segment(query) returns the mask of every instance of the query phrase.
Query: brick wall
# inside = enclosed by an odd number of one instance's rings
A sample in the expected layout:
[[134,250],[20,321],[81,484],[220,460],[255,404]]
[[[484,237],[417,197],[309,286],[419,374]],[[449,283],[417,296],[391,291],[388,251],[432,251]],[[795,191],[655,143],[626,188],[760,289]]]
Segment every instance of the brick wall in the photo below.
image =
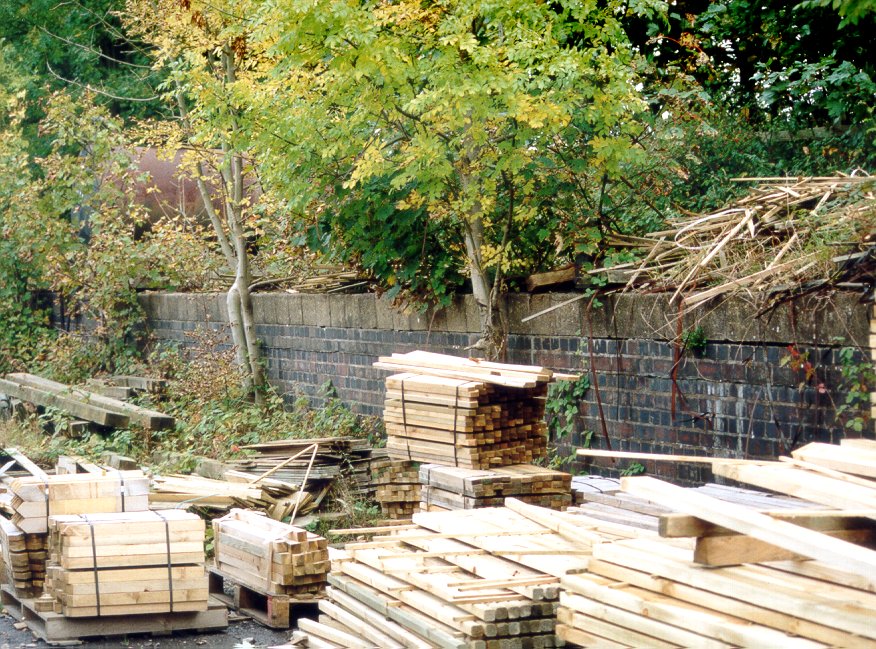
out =
[[[869,359],[869,308],[851,294],[787,304],[756,319],[753,307],[740,300],[685,315],[681,329],[702,326],[708,342],[702,354],[679,353],[672,342],[678,330],[676,310],[661,296],[627,295],[608,298],[601,308],[589,309],[584,299],[564,305],[574,294],[511,295],[505,316],[509,325],[508,362],[543,365],[561,371],[581,371],[592,364],[599,384],[605,431],[613,449],[682,454],[703,454],[734,457],[773,458],[811,440],[838,441],[843,429],[835,420],[832,399],[842,398],[839,351],[845,344],[865,347],[861,360]],[[478,315],[470,297],[461,298],[450,308],[436,313],[408,314],[394,310],[387,301],[372,295],[302,295],[263,293],[253,296],[257,331],[265,347],[269,377],[276,388],[290,399],[301,393],[318,402],[320,386],[330,380],[340,395],[357,413],[380,415],[385,373],[370,366],[379,355],[423,349],[459,355],[477,339]],[[141,298],[156,339],[190,344],[189,331],[205,326],[226,331],[223,294],[147,294]],[[569,439],[557,440],[560,454],[569,453],[592,431],[592,446],[606,448],[596,391],[592,387],[581,409],[578,431]],[[645,462],[648,472],[684,482],[708,481],[712,477],[706,465]],[[803,372],[784,363],[790,344],[813,364],[815,376],[807,382]],[[574,468],[616,474],[630,463],[606,461]],[[520,319],[553,306],[558,308],[524,324]]]

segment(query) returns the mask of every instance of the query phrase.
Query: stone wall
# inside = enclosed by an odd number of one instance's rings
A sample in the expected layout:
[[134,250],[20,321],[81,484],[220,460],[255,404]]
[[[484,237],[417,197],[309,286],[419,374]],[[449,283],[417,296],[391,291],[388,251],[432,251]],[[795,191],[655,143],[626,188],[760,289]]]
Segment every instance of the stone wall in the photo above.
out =
[[[838,441],[844,428],[835,421],[833,399],[842,398],[840,349],[849,344],[866,348],[856,359],[869,359],[869,309],[853,295],[841,294],[784,305],[760,317],[746,301],[737,300],[685,315],[680,325],[676,308],[668,305],[666,296],[626,295],[609,297],[600,308],[589,308],[586,301],[573,294],[511,295],[505,316],[510,327],[507,362],[542,365],[561,371],[584,371],[592,366],[600,390],[590,389],[580,411],[579,430],[568,439],[556,440],[560,455],[571,452],[591,434],[593,447],[664,453],[773,458],[811,440]],[[276,388],[290,400],[303,393],[318,403],[320,387],[329,380],[356,413],[380,415],[385,373],[371,367],[377,356],[420,349],[466,356],[465,347],[477,341],[478,315],[471,297],[461,298],[450,308],[430,314],[402,313],[375,295],[319,295],[260,293],[253,296],[258,335],[264,344],[269,376]],[[202,326],[227,331],[223,294],[146,294],[141,298],[156,339],[191,344],[190,332]],[[645,462],[648,472],[683,482],[696,482],[712,478],[706,465]],[[702,327],[708,342],[700,354],[680,351],[672,341],[695,326]],[[789,364],[790,348],[814,368],[808,381],[804,369]],[[600,470],[614,474],[628,466],[629,462],[598,462]],[[552,307],[558,307],[524,324],[520,319]],[[591,470],[594,465],[577,464],[576,470]]]

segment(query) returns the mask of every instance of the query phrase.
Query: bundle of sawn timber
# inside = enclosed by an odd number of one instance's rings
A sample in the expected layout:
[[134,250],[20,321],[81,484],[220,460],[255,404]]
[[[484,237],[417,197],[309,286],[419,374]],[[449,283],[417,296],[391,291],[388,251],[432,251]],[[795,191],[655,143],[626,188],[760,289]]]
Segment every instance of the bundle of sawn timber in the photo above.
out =
[[522,464],[483,470],[444,466],[436,464],[422,464],[418,472],[421,485],[420,511],[433,511],[503,506],[505,497],[512,496],[524,502],[553,509],[561,509],[571,505],[571,474],[538,466]]
[[419,507],[421,491],[418,463],[404,460],[395,460],[386,459],[372,462],[372,482],[375,486],[375,499],[380,505],[383,516],[390,519],[396,519],[409,518]]
[[55,601],[55,611],[69,617],[83,617],[205,611],[208,605],[208,581],[205,567],[204,540],[205,522],[196,515],[178,509],[162,512],[136,512],[105,514],[51,516],[49,536],[50,562],[47,569],[46,591]]
[[541,367],[503,364],[416,351],[380,358],[375,367],[403,372],[387,377],[384,417],[387,433],[387,449],[392,459],[448,464],[476,469],[512,464],[528,463],[545,453],[547,441],[543,416],[548,384],[553,376],[551,371]]
[[215,565],[220,573],[239,583],[266,594],[291,595],[301,596],[321,593],[324,589],[329,566],[327,542],[324,538],[291,525],[270,519],[256,512],[234,508],[227,516],[213,520]]

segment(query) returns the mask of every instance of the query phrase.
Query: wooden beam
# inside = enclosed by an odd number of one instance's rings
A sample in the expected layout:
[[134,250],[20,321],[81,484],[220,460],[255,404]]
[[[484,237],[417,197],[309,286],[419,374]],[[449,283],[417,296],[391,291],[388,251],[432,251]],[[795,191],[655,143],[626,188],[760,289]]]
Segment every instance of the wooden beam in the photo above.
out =
[[834,564],[861,575],[876,583],[876,552],[784,521],[778,520],[729,502],[719,500],[649,477],[622,478],[622,490],[643,496],[717,524],[807,557],[819,559]]
[[[876,516],[876,511],[870,510],[858,511],[818,510],[804,510],[782,509],[759,512],[777,520],[783,520],[813,530],[824,532],[853,529],[872,528],[874,524],[870,517]],[[659,516],[659,535],[667,538],[716,536],[734,534],[734,531],[711,523],[695,516],[677,513],[667,513]]]

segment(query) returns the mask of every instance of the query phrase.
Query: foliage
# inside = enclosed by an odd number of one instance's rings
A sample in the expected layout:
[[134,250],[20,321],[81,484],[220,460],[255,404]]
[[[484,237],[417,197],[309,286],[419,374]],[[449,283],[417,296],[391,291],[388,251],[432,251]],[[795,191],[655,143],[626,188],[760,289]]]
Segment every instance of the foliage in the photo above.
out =
[[689,350],[695,354],[704,353],[708,341],[703,327],[698,325],[690,329],[685,330],[682,334],[682,340],[683,348]]
[[152,372],[170,379],[168,402],[162,404],[162,409],[178,418],[175,430],[153,433],[153,440],[170,458],[174,469],[192,469],[198,456],[226,459],[240,453],[242,446],[276,439],[343,436],[367,437],[375,434],[375,421],[356,415],[332,393],[331,384],[322,387],[322,407],[313,408],[308,398],[301,395],[281,395],[269,390],[262,406],[253,404],[242,389],[233,351],[225,343],[226,331],[199,329],[189,334],[189,344],[184,347],[161,346],[152,351],[149,361]]
[[630,476],[640,475],[646,473],[646,467],[642,464],[638,462],[631,462],[629,465],[620,471],[620,475],[625,477]]
[[842,402],[836,406],[835,414],[837,419],[849,430],[858,433],[863,432],[870,419],[870,407],[871,394],[876,388],[876,370],[872,361],[867,358],[859,359],[859,350],[852,347],[844,347],[839,352],[842,380],[838,392],[845,395]]
[[[580,405],[591,385],[589,376],[585,374],[573,381],[557,381],[550,384],[545,405],[545,416],[548,426],[549,439],[558,440],[568,438],[576,429],[576,418],[580,413]],[[587,434],[587,443],[582,446],[588,446],[592,431]]]
[[[368,204],[393,199],[395,208],[382,208],[385,216],[404,217],[420,211],[445,234],[447,251],[464,261],[488,328],[505,275],[532,270],[532,250],[550,250],[551,219],[546,208],[555,189],[552,178],[569,163],[582,170],[592,166],[595,179],[618,168],[631,153],[631,137],[639,130],[634,117],[643,105],[633,86],[632,53],[620,27],[621,4],[536,3],[531,1],[451,3],[304,2],[288,1],[263,6],[251,42],[271,44],[270,55],[276,57],[272,78],[254,93],[251,127],[266,177],[300,208],[344,221],[344,209],[323,209],[346,199],[336,188],[355,190]],[[421,227],[408,234],[413,241],[393,245],[408,250],[423,250]]]
[[[38,130],[38,125],[44,116],[43,106],[46,99],[59,90],[85,96],[87,87],[101,92],[88,95],[89,101],[100,103],[112,113],[127,119],[156,115],[159,107],[154,87],[160,80],[160,75],[150,67],[150,63],[141,46],[124,34],[117,14],[124,4],[121,0],[78,0],[60,4],[52,0],[11,0],[4,8],[4,19],[0,23],[0,59],[19,71],[13,76],[16,88],[28,102],[22,121],[31,152],[40,155],[47,154],[49,143]],[[5,87],[9,77],[0,63],[0,80]]]
[[[142,314],[137,298],[138,286],[175,286],[186,269],[175,265],[188,257],[186,243],[167,227],[156,237],[141,231],[145,209],[133,200],[141,177],[128,153],[121,122],[109,116],[105,109],[61,92],[53,94],[43,108],[46,114],[39,127],[50,147],[47,156],[34,159],[28,152],[23,131],[24,100],[19,96],[7,98],[4,114],[6,124],[0,148],[0,310],[5,325],[0,329],[0,372],[12,368],[39,368],[61,380],[73,381],[103,370],[125,369],[133,360]],[[64,335],[59,338],[51,323],[50,294],[65,311],[62,327],[82,316],[93,323],[88,336]],[[163,253],[165,245],[177,250],[175,257]]]
[[[798,4],[778,2],[754,3],[746,0],[710,3],[676,2],[663,20],[628,20],[625,26],[632,40],[642,47],[653,67],[649,73],[660,88],[679,90],[684,79],[686,99],[699,98],[744,127],[758,133],[768,151],[776,144],[779,149],[761,159],[767,163],[778,162],[783,151],[790,150],[807,165],[819,164],[819,158],[841,153],[848,161],[843,167],[873,166],[872,135],[876,68],[869,50],[874,17],[873,2],[833,3],[839,15],[820,0]],[[814,127],[828,127],[805,136],[797,131]],[[733,140],[733,131],[723,131],[720,140]],[[800,144],[800,136],[810,140]]]

